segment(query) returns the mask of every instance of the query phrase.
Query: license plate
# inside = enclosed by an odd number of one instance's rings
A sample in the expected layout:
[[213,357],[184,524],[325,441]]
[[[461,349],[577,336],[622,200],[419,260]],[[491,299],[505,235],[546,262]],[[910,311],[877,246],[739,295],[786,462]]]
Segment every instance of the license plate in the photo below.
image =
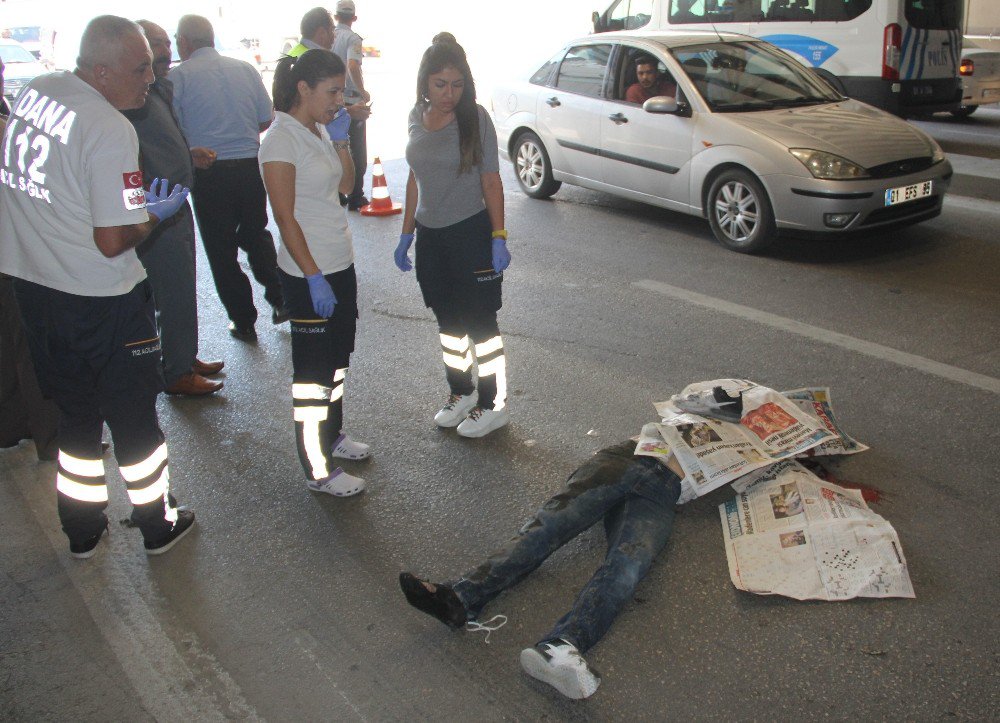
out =
[[933,182],[930,180],[906,186],[889,189],[885,190],[885,206],[890,206],[915,200],[931,195]]

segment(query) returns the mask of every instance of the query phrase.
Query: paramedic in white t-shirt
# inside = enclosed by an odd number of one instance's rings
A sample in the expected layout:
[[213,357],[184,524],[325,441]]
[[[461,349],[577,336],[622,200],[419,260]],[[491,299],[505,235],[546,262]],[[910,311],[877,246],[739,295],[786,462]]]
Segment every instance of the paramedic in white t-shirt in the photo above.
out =
[[363,492],[365,481],[342,470],[335,459],[362,460],[371,456],[369,446],[344,435],[342,400],[350,356],[354,349],[357,318],[357,288],[351,232],[338,196],[351,188],[355,178],[348,136],[349,116],[343,108],[344,62],[330,51],[314,48],[296,57],[284,57],[275,70],[273,93],[276,117],[262,142],[258,156],[263,179],[280,233],[278,265],[284,299],[291,314],[293,377],[293,415],[299,455],[310,490],[344,497]]
[[91,21],[84,32],[76,71],[45,74],[30,81],[17,98],[0,148],[0,271],[14,277],[13,283],[40,384],[60,409],[57,490],[59,516],[74,557],[91,557],[109,524],[104,511],[108,503],[101,444],[104,422],[110,428],[116,457],[148,555],[165,553],[192,527],[194,514],[177,508],[169,489],[166,447],[154,406],[163,384],[159,368],[159,346],[150,289],[134,249],[158,223],[174,214],[185,201],[188,191],[177,186],[170,192],[165,178],[145,192],[135,131],[119,110],[142,107],[153,78],[150,50],[139,26],[123,18],[103,15]]

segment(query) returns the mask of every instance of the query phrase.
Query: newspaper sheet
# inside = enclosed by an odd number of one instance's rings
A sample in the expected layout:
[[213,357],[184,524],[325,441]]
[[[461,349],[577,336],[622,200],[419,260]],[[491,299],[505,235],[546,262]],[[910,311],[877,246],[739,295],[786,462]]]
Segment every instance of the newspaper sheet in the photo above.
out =
[[827,440],[805,452],[807,456],[814,456],[841,454],[852,454],[867,450],[867,446],[857,441],[845,433],[838,423],[834,412],[829,388],[805,388],[782,392],[782,394],[798,406],[802,411],[818,420],[822,425],[836,436]]
[[[703,495],[754,470],[767,466],[779,460],[794,456],[836,437],[824,424],[778,392],[747,380],[721,379],[689,385],[677,397],[696,394],[722,386],[729,395],[742,397],[742,415],[739,424],[683,412],[672,401],[658,402],[655,406],[662,420],[657,429],[662,439],[674,453],[685,474],[684,487],[680,502]],[[642,449],[644,445],[652,449],[651,439],[644,436],[637,447],[636,454],[650,454]]]
[[737,497],[719,506],[731,578],[738,589],[760,594],[779,594],[797,599],[844,600],[856,597],[915,597],[900,542],[892,526],[883,518],[869,509],[859,492],[822,481],[795,460],[786,460],[754,473],[738,484],[741,489]]

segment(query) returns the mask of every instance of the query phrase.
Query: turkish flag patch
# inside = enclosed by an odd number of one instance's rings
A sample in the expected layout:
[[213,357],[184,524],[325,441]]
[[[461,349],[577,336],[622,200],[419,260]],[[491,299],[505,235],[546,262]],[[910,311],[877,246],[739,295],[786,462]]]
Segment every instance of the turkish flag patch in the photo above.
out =
[[123,174],[124,189],[137,188],[142,188],[143,184],[143,175],[141,171],[135,171]]

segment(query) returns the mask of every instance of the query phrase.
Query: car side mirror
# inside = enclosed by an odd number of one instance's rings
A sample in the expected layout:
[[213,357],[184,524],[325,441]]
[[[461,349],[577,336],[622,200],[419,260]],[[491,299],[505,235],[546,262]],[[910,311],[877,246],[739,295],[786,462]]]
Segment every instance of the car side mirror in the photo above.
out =
[[604,31],[603,23],[601,21],[601,14],[597,11],[592,11],[592,22],[595,33],[600,33]]
[[690,107],[685,101],[678,102],[675,97],[665,96],[656,96],[645,101],[642,107],[645,112],[657,114],[669,114],[685,116],[690,115]]

